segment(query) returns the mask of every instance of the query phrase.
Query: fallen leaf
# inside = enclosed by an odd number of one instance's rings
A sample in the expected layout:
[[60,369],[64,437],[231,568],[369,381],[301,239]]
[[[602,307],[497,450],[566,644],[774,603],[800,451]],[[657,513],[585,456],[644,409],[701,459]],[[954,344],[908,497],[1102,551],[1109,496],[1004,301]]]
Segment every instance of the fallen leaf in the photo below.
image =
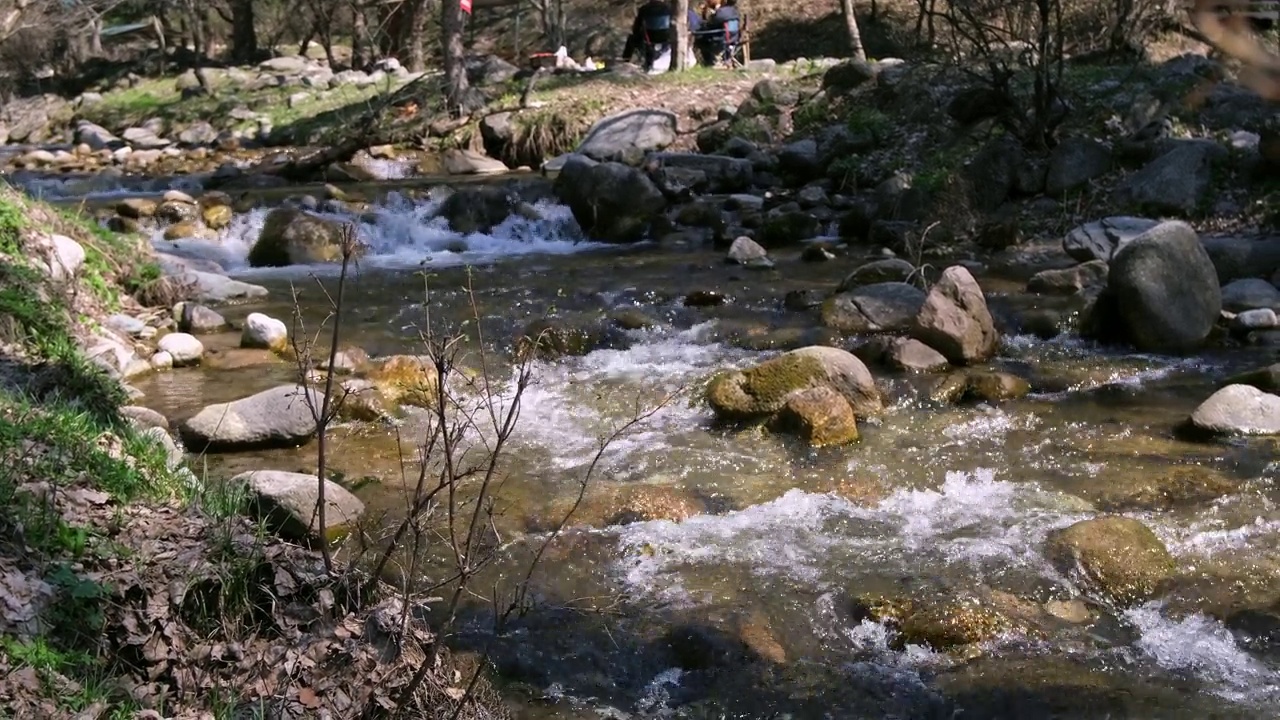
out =
[[321,702],[312,688],[304,687],[298,690],[297,697],[298,702],[309,709],[315,709],[321,706]]

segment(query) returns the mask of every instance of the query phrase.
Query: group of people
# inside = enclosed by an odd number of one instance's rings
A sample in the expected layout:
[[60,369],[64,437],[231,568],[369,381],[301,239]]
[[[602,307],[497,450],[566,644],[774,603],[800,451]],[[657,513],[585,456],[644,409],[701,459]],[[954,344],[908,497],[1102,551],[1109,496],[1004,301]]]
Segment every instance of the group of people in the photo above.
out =
[[[742,18],[737,7],[737,0],[704,0],[699,7],[688,11],[687,23],[701,62],[709,67],[715,65],[724,51],[727,43],[738,43],[742,29]],[[628,60],[638,52],[645,60],[646,68],[652,65],[655,48],[671,45],[672,20],[673,12],[670,4],[665,0],[647,0],[638,10],[624,50],[623,59]]]

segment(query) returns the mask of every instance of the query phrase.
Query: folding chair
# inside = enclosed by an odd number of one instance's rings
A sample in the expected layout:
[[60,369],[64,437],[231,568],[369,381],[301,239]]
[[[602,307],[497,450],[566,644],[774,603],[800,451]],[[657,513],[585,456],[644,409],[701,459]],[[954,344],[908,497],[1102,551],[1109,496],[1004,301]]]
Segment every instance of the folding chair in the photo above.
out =
[[670,44],[671,15],[660,15],[648,18],[644,21],[644,47],[645,57],[644,70],[648,71],[652,69],[655,60],[661,53],[661,48],[667,48]]
[[720,64],[729,69],[741,69],[746,65],[740,19],[729,19],[724,26],[724,47],[720,59]]

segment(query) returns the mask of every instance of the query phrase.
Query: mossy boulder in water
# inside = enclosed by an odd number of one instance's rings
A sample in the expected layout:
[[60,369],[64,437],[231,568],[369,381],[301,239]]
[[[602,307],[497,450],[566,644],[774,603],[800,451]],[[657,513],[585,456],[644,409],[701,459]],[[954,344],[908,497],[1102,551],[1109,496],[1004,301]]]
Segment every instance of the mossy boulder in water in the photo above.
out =
[[968,401],[987,402],[1000,402],[1025,397],[1030,391],[1030,384],[1024,379],[1008,373],[992,371],[966,371],[953,373],[937,384],[931,392],[931,397],[935,402],[952,403],[960,403]]
[[1264,392],[1280,394],[1280,363],[1276,363],[1269,366],[1237,375],[1228,380],[1224,385],[1246,385],[1254,387]]
[[1106,516],[1079,522],[1051,533],[1046,540],[1045,552],[1048,558],[1058,570],[1077,582],[1098,592],[1117,605],[1124,607],[1139,604],[1154,597],[1174,575],[1176,568],[1174,560],[1158,537],[1144,524],[1135,519],[1118,516]]
[[309,264],[339,262],[342,256],[343,227],[341,223],[291,208],[276,208],[269,213],[258,239],[249,252],[248,260],[251,267],[280,267],[297,264]]
[[883,624],[897,632],[890,644],[899,650],[909,645],[920,645],[943,651],[990,640],[1002,634],[1013,632],[1025,633],[1034,631],[1033,624],[1002,607],[994,600],[995,592],[988,592],[986,598],[968,594],[958,596],[930,597],[887,596],[875,594],[858,595],[852,599],[853,620],[869,620]]
[[541,319],[527,324],[517,335],[514,355],[519,363],[534,358],[545,360],[553,360],[563,357],[583,356],[595,350],[609,346],[614,339],[621,339],[620,331],[611,325],[597,319],[582,323]]
[[826,386],[819,386],[798,391],[790,395],[782,409],[776,416],[775,424],[778,428],[799,436],[811,446],[818,447],[841,445],[856,441],[859,436],[854,412],[848,401],[838,391]]
[[458,188],[443,201],[438,212],[439,216],[446,219],[451,229],[462,234],[489,233],[509,217],[516,214],[531,218],[536,217],[536,212],[506,187],[478,185]]
[[320,481],[316,476],[282,471],[263,470],[244,473],[231,478],[231,483],[247,485],[250,494],[249,511],[255,517],[265,522],[267,526],[283,538],[296,540],[321,539],[332,540],[345,534],[359,519],[365,508],[361,501],[344,488],[330,481],[324,481],[325,526],[319,527],[318,514]]
[[[844,399],[855,415],[877,415],[883,408],[882,396],[866,366],[856,357],[841,349],[822,346],[812,346],[792,351],[744,371],[729,371],[715,376],[708,385],[706,396],[709,403],[720,418],[733,421],[769,420],[785,409],[795,394],[814,388],[828,388]],[[825,428],[818,435],[825,437],[837,427],[820,419],[844,416],[841,412],[816,413],[818,407],[831,408],[824,395],[813,394],[799,398],[786,414],[795,420],[808,416],[800,425]]]
[[378,391],[387,402],[394,404],[404,404],[422,407],[429,407],[436,401],[438,385],[436,369],[432,359],[428,356],[395,355],[369,361],[365,378],[374,384]]

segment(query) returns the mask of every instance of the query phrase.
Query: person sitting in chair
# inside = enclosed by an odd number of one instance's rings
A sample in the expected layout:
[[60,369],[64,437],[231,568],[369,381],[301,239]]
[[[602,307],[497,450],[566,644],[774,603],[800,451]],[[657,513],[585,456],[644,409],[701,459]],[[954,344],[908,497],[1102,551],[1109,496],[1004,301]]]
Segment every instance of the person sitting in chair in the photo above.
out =
[[[727,43],[738,43],[740,33],[741,17],[737,7],[737,0],[723,0],[713,14],[705,20],[694,44],[699,48],[704,65],[714,66],[725,49]],[[732,29],[727,32],[727,27]]]
[[623,54],[623,61],[629,61],[633,54],[640,53],[646,69],[652,66],[656,47],[670,44],[670,30],[672,22],[672,11],[670,5],[663,0],[648,0],[637,11]]

